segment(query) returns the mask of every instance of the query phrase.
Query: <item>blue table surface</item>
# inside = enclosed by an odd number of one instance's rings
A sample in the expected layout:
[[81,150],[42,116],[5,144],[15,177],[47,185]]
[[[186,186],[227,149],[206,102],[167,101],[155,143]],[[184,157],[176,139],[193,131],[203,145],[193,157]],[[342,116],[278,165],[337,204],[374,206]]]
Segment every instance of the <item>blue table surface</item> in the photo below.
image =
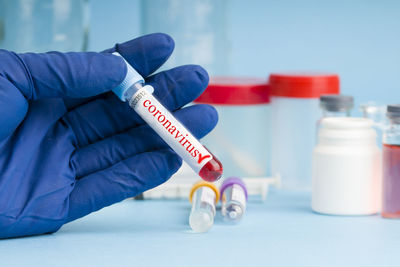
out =
[[310,194],[303,192],[276,191],[271,193],[265,203],[255,200],[249,201],[247,214],[241,223],[236,225],[225,225],[219,216],[210,232],[203,234],[193,234],[187,224],[190,207],[189,202],[176,200],[154,200],[138,201],[128,200],[107,208],[64,226],[56,234],[0,241],[0,266],[228,266],[392,266],[400,266],[400,220],[383,219],[378,216],[361,216],[347,217],[319,215],[310,211]]

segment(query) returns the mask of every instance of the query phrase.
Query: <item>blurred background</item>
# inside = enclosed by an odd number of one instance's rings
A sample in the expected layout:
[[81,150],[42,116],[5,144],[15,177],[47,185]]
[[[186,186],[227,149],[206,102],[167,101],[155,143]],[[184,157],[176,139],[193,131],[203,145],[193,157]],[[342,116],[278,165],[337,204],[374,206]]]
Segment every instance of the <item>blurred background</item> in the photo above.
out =
[[[218,63],[206,67],[213,74],[225,75],[266,77],[270,72],[291,71],[305,71],[334,72],[340,75],[342,93],[354,95],[356,104],[370,100],[387,103],[400,102],[400,1],[392,0],[375,1],[361,0],[346,1],[290,0],[269,1],[257,0],[250,1],[230,0],[205,1],[179,0],[121,0],[117,1],[97,0],[92,1],[80,0],[0,0],[0,47],[16,51],[77,50],[98,51],[148,32],[165,31],[173,35],[179,32],[185,32],[186,36],[178,36],[176,48],[183,52],[187,40],[197,37],[198,46],[190,49],[212,49],[214,54],[197,53],[197,57],[182,56],[177,59],[172,59],[168,67],[190,60],[202,63],[207,56],[217,58]],[[188,32],[197,32],[192,36],[187,36]],[[211,39],[213,43],[213,47],[207,47]],[[48,9],[52,9],[52,16],[48,15]],[[203,39],[203,46],[198,44]]]
[[[283,186],[290,177],[301,176],[306,187],[311,185],[311,152],[316,140],[315,122],[321,118],[319,106],[319,95],[308,98],[294,98],[269,101],[269,88],[265,81],[271,73],[293,72],[298,73],[334,73],[340,76],[340,90],[342,94],[353,96],[355,101],[352,115],[361,116],[359,106],[369,101],[376,102],[363,109],[377,115],[363,115],[374,119],[378,125],[383,125],[385,107],[380,104],[400,103],[400,1],[392,0],[374,1],[370,0],[334,1],[302,0],[263,0],[244,1],[234,0],[122,0],[116,1],[94,0],[0,0],[0,47],[18,52],[43,52],[51,50],[66,51],[99,51],[148,33],[165,32],[175,39],[175,52],[161,70],[185,64],[198,64],[204,67],[211,76],[235,77],[234,86],[230,80],[227,86],[214,80],[203,95],[201,102],[215,105],[219,114],[219,123],[215,130],[203,140],[204,144],[213,149],[214,155],[224,163],[224,174],[245,177],[283,176]],[[317,80],[312,80],[307,90],[338,94],[339,85],[331,90],[310,88],[317,85]],[[182,168],[182,177],[198,178],[195,174]],[[261,83],[246,79],[238,81],[240,77],[260,78]],[[236,129],[236,121],[245,122],[240,129]],[[284,174],[290,165],[293,174]],[[378,144],[381,139],[381,131],[378,131]],[[271,97],[274,89],[270,79]],[[283,117],[276,116],[282,111]]]

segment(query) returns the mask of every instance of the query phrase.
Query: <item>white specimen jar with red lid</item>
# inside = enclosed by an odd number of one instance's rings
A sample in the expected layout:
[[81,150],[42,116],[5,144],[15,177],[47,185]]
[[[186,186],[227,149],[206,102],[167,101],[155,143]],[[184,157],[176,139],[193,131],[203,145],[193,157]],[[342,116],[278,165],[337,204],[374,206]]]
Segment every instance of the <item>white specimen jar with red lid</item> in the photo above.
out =
[[224,166],[224,176],[253,177],[266,177],[270,175],[270,131],[268,123],[270,116],[270,109],[269,88],[266,79],[246,78],[217,77],[211,79],[208,87],[203,93],[195,102],[213,105],[218,110],[219,120],[215,129],[201,141],[207,147],[212,147],[215,155],[221,161]]
[[339,94],[339,78],[336,74],[271,74],[269,78],[270,91],[271,95],[271,118],[272,152],[271,151],[272,160],[271,167],[272,173],[281,175],[283,188],[298,190],[311,190],[311,176],[312,154],[313,147],[316,139],[316,123],[321,116],[321,111],[319,107],[319,99],[321,95],[328,94]]

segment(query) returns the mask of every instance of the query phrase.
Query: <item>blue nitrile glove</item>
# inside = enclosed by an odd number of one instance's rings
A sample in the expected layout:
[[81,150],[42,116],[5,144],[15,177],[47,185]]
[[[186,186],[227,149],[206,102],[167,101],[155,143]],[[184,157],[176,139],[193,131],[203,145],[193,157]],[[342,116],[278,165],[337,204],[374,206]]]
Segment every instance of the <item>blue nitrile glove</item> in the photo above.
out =
[[217,121],[217,114],[211,106],[201,105],[179,109],[200,95],[208,83],[208,74],[199,66],[187,65],[149,76],[166,61],[172,52],[174,44],[169,36],[162,34],[152,34],[118,45],[104,53],[64,53],[52,52],[41,54],[17,54],[0,49],[0,238],[55,232],[64,224],[107,206],[138,194],[164,182],[181,166],[181,160],[129,107],[109,91],[118,85],[125,78],[126,68],[122,59],[108,53],[118,51],[144,77],[150,76],[145,80],[154,87],[157,96],[192,131],[195,136],[202,137],[214,127]]

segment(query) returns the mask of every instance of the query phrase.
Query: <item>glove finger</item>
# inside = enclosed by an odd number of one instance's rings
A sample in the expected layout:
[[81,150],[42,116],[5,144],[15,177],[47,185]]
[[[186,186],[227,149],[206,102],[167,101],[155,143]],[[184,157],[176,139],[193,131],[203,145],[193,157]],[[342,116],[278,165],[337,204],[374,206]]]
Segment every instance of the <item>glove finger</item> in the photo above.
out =
[[89,175],[81,179],[76,181],[75,187],[70,196],[69,201],[69,215],[68,221],[74,220],[112,204],[137,195],[164,182],[172,176],[179,168],[182,162],[178,155],[169,149],[166,149],[139,154],[118,163],[109,168]]
[[[2,51],[2,60],[8,68],[0,72],[5,72],[6,76],[22,93],[27,99],[34,100],[42,98],[51,98],[55,97],[72,98],[83,98],[98,95],[114,88],[125,78],[126,71],[126,67],[122,59],[108,53],[80,52],[61,53],[59,52],[17,54],[6,51]],[[135,39],[129,42],[117,45],[112,49],[104,51],[106,52],[119,51],[143,76],[147,76],[165,62],[172,52],[174,45],[173,41],[169,36],[162,34],[154,34]],[[21,77],[27,77],[22,80]]]
[[102,52],[110,53],[117,52],[121,54],[135,69],[139,73],[144,77],[146,77],[158,69],[161,65],[165,63],[172,53],[174,49],[174,41],[169,35],[161,33],[156,33],[152,34],[149,34],[121,44],[117,44],[112,48]]
[[[80,106],[85,104],[89,102],[99,98],[104,97],[104,94],[100,94],[95,96],[82,98],[66,98],[62,99],[67,110],[68,111],[69,111]],[[106,92],[105,94],[107,94]]]
[[[108,138],[80,149],[76,151],[71,159],[72,167],[73,165],[78,179],[84,176],[109,167],[120,161],[130,157],[134,155],[155,150],[167,148],[169,146],[147,125],[141,125],[125,132]],[[177,111],[174,114],[187,128],[196,138],[202,138],[214,128],[217,123],[218,117],[216,110],[212,106],[206,105],[191,106]]]
[[[142,123],[141,118],[131,109],[127,103],[123,103],[114,94],[110,94],[102,98],[97,99],[70,111],[65,115],[64,119],[70,126],[73,130],[77,139],[78,147],[82,147],[106,138],[115,134],[123,132]],[[156,74],[148,78],[148,84],[155,86],[155,96],[170,110],[175,110],[197,98],[204,90],[208,83],[208,76],[205,70],[199,66],[191,65],[186,65]]]
[[[19,59],[20,68],[23,73],[19,73],[14,72],[8,77],[28,100],[35,100],[43,98],[53,98],[57,97],[70,98],[83,98],[98,95],[112,89],[121,83],[125,77],[126,71],[126,67],[121,59],[111,54],[90,52],[72,52],[68,53],[52,52],[38,54],[34,53],[28,53],[16,55]],[[20,79],[21,75],[24,77],[29,77],[29,79]]]
[[[118,52],[144,77],[146,77],[158,69],[161,65],[165,63],[172,53],[174,49],[174,41],[170,36],[160,33],[154,33],[131,40],[121,44],[116,44],[113,48],[102,51],[106,53]],[[73,109],[94,99],[94,97],[84,99],[80,98],[76,99],[65,99],[64,101],[67,108],[69,110]]]

